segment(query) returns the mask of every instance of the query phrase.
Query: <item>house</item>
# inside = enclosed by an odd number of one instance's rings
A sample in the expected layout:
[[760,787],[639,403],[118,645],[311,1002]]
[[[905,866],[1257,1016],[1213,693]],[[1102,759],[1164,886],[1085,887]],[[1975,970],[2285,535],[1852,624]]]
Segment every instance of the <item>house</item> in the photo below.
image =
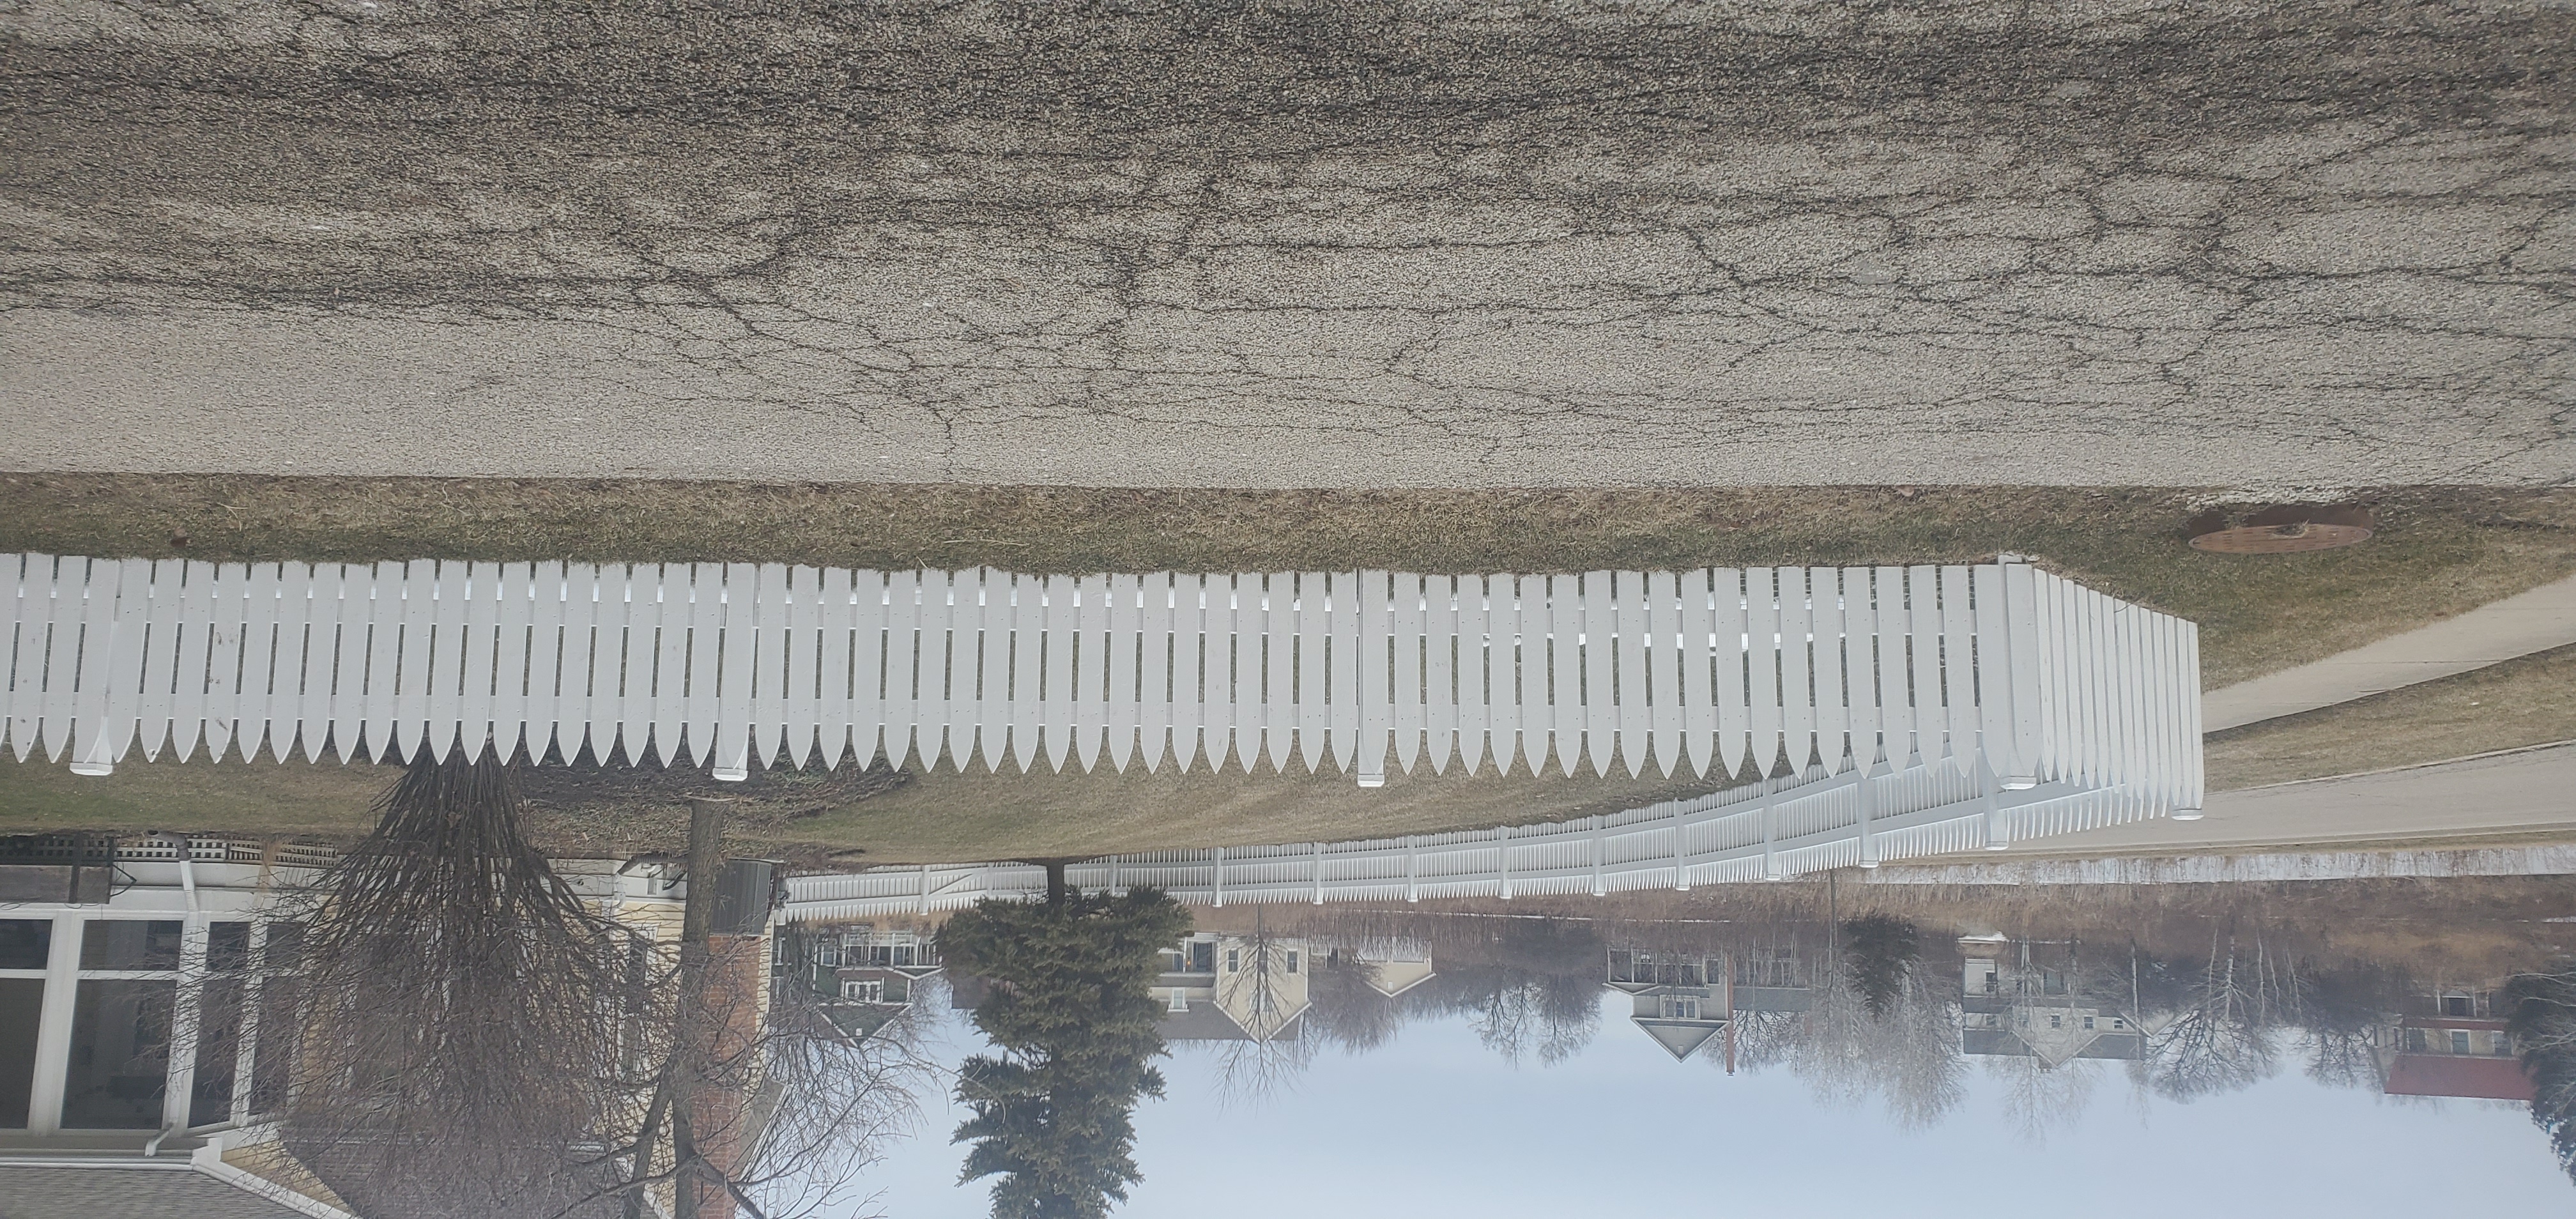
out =
[[[328,853],[241,845],[220,839],[155,838],[122,843],[96,836],[8,839],[0,863],[0,1182],[10,1182],[12,1199],[34,1205],[16,1186],[52,1192],[40,1201],[67,1216],[127,1205],[136,1188],[199,1215],[350,1217],[343,1201],[278,1151],[274,1119],[288,1076],[280,997],[292,994],[302,927],[272,917],[278,879],[308,877],[330,861]],[[29,1176],[17,1170],[38,1165],[71,1165],[79,1172]]]
[[1364,966],[1366,986],[1387,999],[1400,996],[1437,976],[1428,943],[1408,937],[1375,937],[1357,938],[1337,935],[1320,938],[1309,937],[1306,944],[1315,955],[1328,961],[1349,960]]
[[[141,1209],[218,1218],[356,1219],[348,1204],[283,1149],[277,1120],[289,1081],[293,997],[303,932],[280,901],[286,888],[312,879],[334,859],[330,851],[285,844],[160,836],[119,842],[19,838],[0,842],[0,1134],[0,1192],[41,1218]],[[677,937],[685,895],[680,880],[659,870],[623,871],[610,860],[562,860],[556,874],[600,913],[650,938]],[[749,1000],[729,1017],[756,1025],[766,1007],[768,951],[729,951],[728,945],[757,945],[770,917],[764,904],[754,901],[718,911],[715,953]],[[764,875],[745,891],[769,893]]]
[[2464,1098],[2530,1102],[2536,1087],[2516,1055],[2504,1019],[2495,1014],[2494,990],[2453,988],[2418,997],[2380,1029],[2376,1053],[2385,1095]]
[[2131,1015],[2104,998],[2087,995],[2074,968],[2070,946],[2010,942],[1999,936],[1964,937],[1958,942],[1963,957],[1961,1051],[1969,1055],[2031,1057],[2050,1069],[2075,1059],[2137,1060],[2145,1054],[2145,1032]]
[[1661,952],[1614,945],[1607,953],[1605,985],[1631,997],[1631,1022],[1680,1062],[1688,1059],[1705,1046],[1724,1037],[1731,1072],[1735,1022],[1745,1014],[1792,1015],[1806,1012],[1812,1003],[1806,962],[1793,947],[1765,946],[1733,953]]
[[782,982],[792,977],[808,987],[832,1009],[853,1008],[883,1009],[869,1027],[881,1026],[883,1018],[912,1004],[928,980],[944,973],[933,933],[927,926],[864,922],[795,928],[778,936],[778,969]]
[[1680,1062],[1729,1029],[1732,1009],[1731,975],[1723,955],[1657,953],[1628,948],[1611,948],[1608,953],[1605,983],[1632,998],[1632,1023]]
[[1201,932],[1162,952],[1162,968],[1149,992],[1166,1007],[1157,1029],[1167,1041],[1246,1040],[1261,1042],[1297,1034],[1297,1023],[1311,1005],[1313,947],[1303,938]]
[[1161,969],[1148,992],[1166,1008],[1156,1028],[1167,1041],[1266,1040],[1295,1037],[1312,1001],[1315,968],[1330,959],[1364,964],[1367,987],[1388,998],[1399,996],[1437,976],[1427,944],[1402,938],[1286,937],[1200,932],[1162,951]]

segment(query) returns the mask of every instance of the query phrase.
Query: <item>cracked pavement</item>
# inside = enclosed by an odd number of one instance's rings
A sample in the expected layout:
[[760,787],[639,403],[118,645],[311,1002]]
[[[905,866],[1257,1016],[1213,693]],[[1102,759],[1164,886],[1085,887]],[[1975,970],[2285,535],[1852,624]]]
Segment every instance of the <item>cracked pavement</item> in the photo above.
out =
[[706,5],[18,0],[0,7],[5,180],[0,227],[0,467],[33,470],[680,477],[1239,487],[1979,483],[2239,486],[2576,483],[2576,10],[2560,4],[1748,3],[1713,5],[1278,3]]

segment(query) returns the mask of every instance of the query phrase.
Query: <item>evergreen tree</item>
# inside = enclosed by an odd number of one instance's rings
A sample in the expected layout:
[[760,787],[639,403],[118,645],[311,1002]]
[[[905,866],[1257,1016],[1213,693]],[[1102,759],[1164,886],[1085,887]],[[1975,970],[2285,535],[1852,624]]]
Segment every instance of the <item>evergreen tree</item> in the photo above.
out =
[[1848,965],[1852,984],[1872,1018],[1883,1018],[1896,998],[1920,953],[1917,928],[1908,920],[1885,914],[1870,914],[1843,923],[1842,930],[1849,954]]
[[1120,896],[1069,892],[1055,882],[1045,903],[984,902],[948,922],[939,944],[952,969],[981,979],[987,988],[973,1019],[1001,1055],[971,1057],[962,1067],[956,1096],[973,1111],[953,1141],[973,1141],[960,1181],[999,1175],[992,1192],[995,1219],[1098,1219],[1142,1177],[1132,1157],[1132,1110],[1139,1097],[1162,1095],[1163,1077],[1149,1062],[1165,1051],[1154,1026],[1160,1010],[1147,991],[1159,969],[1158,954],[1190,932],[1191,919],[1178,904],[1156,890],[1137,889]]
[[2555,973],[2518,975],[2508,985],[2505,998],[2510,1005],[2510,1029],[2514,1044],[2536,1089],[2530,1109],[2534,1122],[2550,1135],[2552,1147],[2572,1180],[2576,1180],[2576,961],[2565,961]]

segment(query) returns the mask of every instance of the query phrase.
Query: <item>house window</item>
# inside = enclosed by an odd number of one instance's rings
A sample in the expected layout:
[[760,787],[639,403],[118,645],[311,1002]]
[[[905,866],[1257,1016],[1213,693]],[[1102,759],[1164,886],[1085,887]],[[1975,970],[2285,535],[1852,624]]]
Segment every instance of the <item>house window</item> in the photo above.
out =
[[2049,1019],[2049,1024],[2052,1029],[2062,1028],[2062,1016],[2057,1014],[2052,1014]]
[[45,981],[41,978],[0,978],[0,1129],[19,1129],[28,1126],[31,1087],[35,1069],[36,1047]]
[[2112,1022],[2113,1029],[2118,1030],[2123,1030],[2127,1027],[2124,1019],[2114,1018]]
[[52,928],[51,920],[29,919],[0,919],[0,969],[20,969],[41,970],[47,966]]
[[2449,995],[2442,998],[2442,1010],[2444,1015],[2454,1017],[2467,1017],[2473,1015],[2473,999],[2466,995]]
[[2082,1019],[2082,1027],[2087,1031],[2096,1029],[2096,1018],[2092,1016],[2087,1016]]
[[2470,1040],[2469,1033],[2464,1030],[2454,1030],[2450,1032],[2451,1053],[2458,1055],[2466,1055],[2470,1053]]
[[844,999],[870,1003],[884,1002],[884,980],[843,980],[842,987],[842,995]]
[[1225,955],[1225,968],[1227,972],[1233,972],[1239,970],[1239,951],[1234,949],[1228,949]]
[[1689,1019],[1694,1020],[1699,1018],[1698,1001],[1696,997],[1682,996],[1663,996],[1661,1000],[1661,1015],[1668,1019]]
[[[167,1078],[177,982],[170,980],[82,980],[77,983],[70,1065],[66,1080],[62,1126],[77,1129],[152,1130],[161,1124]],[[144,933],[120,936],[132,944],[110,941],[116,951],[142,951]],[[139,932],[149,924],[128,923]],[[126,928],[107,925],[112,932],[123,933]],[[106,925],[93,921],[91,930]]]
[[85,970],[169,970],[178,966],[183,923],[179,921],[131,921],[97,920],[85,925],[82,941],[80,967]]

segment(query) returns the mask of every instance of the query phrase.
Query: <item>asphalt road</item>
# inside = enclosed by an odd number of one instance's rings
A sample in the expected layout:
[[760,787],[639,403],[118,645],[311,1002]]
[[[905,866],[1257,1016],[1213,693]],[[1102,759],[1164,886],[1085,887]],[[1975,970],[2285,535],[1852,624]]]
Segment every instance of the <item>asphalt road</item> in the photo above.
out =
[[221,7],[31,0],[0,11],[0,468],[461,475],[604,475],[1257,487],[1841,483],[2305,485],[2576,482],[2576,10],[2481,3],[1744,5],[1707,16],[1431,11],[1372,0],[1275,8],[1151,2],[1104,10],[898,5],[603,6],[252,0]]

